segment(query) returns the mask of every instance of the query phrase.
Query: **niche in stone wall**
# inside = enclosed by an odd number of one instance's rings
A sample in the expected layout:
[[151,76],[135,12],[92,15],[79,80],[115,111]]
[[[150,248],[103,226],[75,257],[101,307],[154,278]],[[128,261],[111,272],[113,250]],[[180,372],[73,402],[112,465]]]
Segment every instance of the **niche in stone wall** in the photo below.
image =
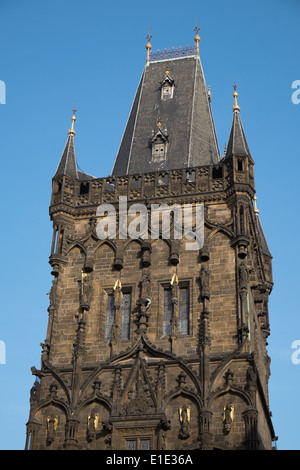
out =
[[183,449],[187,445],[189,445],[198,438],[198,408],[196,402],[189,396],[185,394],[181,394],[170,399],[166,407],[165,412],[167,420],[170,421],[170,429],[166,433],[166,448],[169,450]]

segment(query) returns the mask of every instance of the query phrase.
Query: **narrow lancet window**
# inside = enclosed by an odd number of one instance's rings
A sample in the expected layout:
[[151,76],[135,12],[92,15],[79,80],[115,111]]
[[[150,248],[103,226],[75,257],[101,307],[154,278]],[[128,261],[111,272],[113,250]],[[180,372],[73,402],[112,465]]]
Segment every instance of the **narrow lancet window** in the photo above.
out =
[[106,322],[105,335],[105,339],[108,340],[112,339],[112,333],[111,335],[112,328],[115,318],[114,298],[113,292],[112,294],[108,294],[107,300],[106,313]]
[[131,293],[129,292],[124,292],[123,294],[121,312],[121,328],[120,339],[129,339],[130,331],[130,321],[131,299]]
[[164,291],[164,309],[163,330],[163,335],[166,336],[170,336],[172,332],[172,321],[173,315],[172,294],[172,289],[170,288],[165,288]]
[[179,289],[179,334],[189,334],[189,290],[188,286],[181,286]]
[[[120,329],[120,339],[125,340],[129,339],[130,335],[130,324],[131,302],[131,291],[123,291],[122,294],[121,312],[120,321],[121,322]],[[112,340],[112,328],[114,324],[116,319],[116,315],[115,298],[113,293],[107,295],[106,315],[105,340]]]

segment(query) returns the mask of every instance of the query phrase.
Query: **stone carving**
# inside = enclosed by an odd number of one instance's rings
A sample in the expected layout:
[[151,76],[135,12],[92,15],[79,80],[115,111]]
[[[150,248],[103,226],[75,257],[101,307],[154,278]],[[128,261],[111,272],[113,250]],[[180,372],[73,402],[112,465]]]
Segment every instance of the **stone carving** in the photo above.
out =
[[119,397],[122,387],[122,368],[117,366],[114,372],[114,377],[112,387],[111,397],[115,399],[118,397]]
[[203,265],[201,268],[200,273],[201,294],[201,295],[203,299],[208,299],[210,298],[209,281],[209,272],[207,267]]
[[80,301],[81,307],[84,310],[89,310],[92,291],[92,283],[91,276],[85,273],[82,273],[81,286],[81,297]]
[[245,262],[242,261],[240,264],[239,269],[239,275],[240,289],[243,290],[247,290],[249,281],[249,274],[248,269]]
[[143,267],[147,267],[151,266],[151,252],[152,250],[150,242],[144,241],[142,245],[142,258],[141,263]]
[[[124,250],[123,246],[118,246],[116,249],[115,257],[113,265],[116,270],[121,270],[123,267],[123,254]],[[120,227],[120,231],[121,230],[124,228]],[[127,231],[127,226],[126,229]]]
[[135,384],[127,393],[127,401],[123,404],[123,408],[122,410],[124,414],[129,415],[151,414],[154,410],[154,404],[151,395],[150,387],[145,381],[141,368],[138,372]]
[[138,322],[137,321],[138,327],[138,333],[142,334],[145,333],[148,325],[149,314],[147,312],[151,304],[151,288],[150,271],[145,267],[142,272],[142,279],[140,283],[140,297],[137,303],[139,308],[139,312],[137,316]]
[[99,414],[94,411],[96,410],[92,410],[90,415],[88,415],[87,426],[87,440],[91,442],[96,436],[96,431],[98,426],[99,418]]
[[55,433],[57,429],[58,421],[58,417],[56,416],[48,416],[47,419],[47,440],[46,438],[47,445],[49,445],[54,441]]
[[247,370],[246,377],[247,383],[246,388],[247,386],[248,390],[255,392],[255,391],[257,387],[257,373],[253,365],[250,365]]
[[228,435],[231,430],[232,424],[234,417],[234,406],[232,405],[227,404],[224,406],[223,421],[224,432]]
[[172,265],[177,265],[179,262],[180,241],[181,240],[173,239],[171,240],[170,256],[169,260]]
[[186,384],[186,374],[182,371],[181,371],[176,380],[178,384],[178,387],[181,388]]
[[84,352],[84,340],[85,334],[86,322],[84,318],[83,317],[79,320],[76,335],[76,341],[74,345],[73,354],[73,358],[75,361],[78,360],[79,356],[83,356]]
[[151,397],[149,388],[146,386],[142,388],[137,384],[137,389],[135,395],[132,390],[128,392],[128,400],[123,406],[123,412],[127,415],[150,414],[153,410],[153,402]]
[[232,386],[233,382],[233,378],[234,374],[231,370],[232,369],[228,369],[226,373],[225,374],[225,383],[226,387],[228,387]]
[[57,290],[57,276],[52,282],[52,286],[50,291],[49,294],[49,302],[50,306],[56,306],[56,300],[57,294],[56,296]]
[[111,345],[112,345],[119,340],[120,334],[120,327],[121,317],[120,319],[122,300],[122,285],[120,279],[119,279],[115,282],[114,289],[114,301],[115,317],[114,322],[111,328],[111,342],[110,340]]
[[179,408],[179,416],[180,426],[179,437],[182,439],[186,439],[190,437],[189,425],[190,421],[190,407],[185,405],[183,405],[183,406]]

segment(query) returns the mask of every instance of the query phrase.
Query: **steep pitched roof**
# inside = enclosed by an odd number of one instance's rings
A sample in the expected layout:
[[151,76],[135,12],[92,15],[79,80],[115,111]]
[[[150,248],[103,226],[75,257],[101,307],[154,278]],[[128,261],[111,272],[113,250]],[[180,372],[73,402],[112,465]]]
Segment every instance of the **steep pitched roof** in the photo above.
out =
[[[199,55],[166,60],[159,60],[147,63],[143,71],[113,169],[112,174],[117,175],[149,172],[159,170],[168,170],[217,163],[219,159],[219,150],[208,95],[201,63]],[[159,161],[152,161],[151,144],[151,137],[157,128],[157,122],[160,117],[162,131],[167,130],[168,140],[167,159]],[[161,88],[164,78],[169,75],[172,79],[174,88],[172,99],[162,99]]]
[[241,121],[239,111],[235,110],[233,116],[233,120],[229,139],[227,147],[226,156],[233,156],[231,155],[240,156],[251,156],[250,152],[244,131]]
[[236,86],[235,91],[233,95],[235,99],[235,105],[233,108],[233,120],[229,138],[226,153],[225,158],[232,156],[247,156],[252,160],[251,154],[249,148],[243,127],[240,116],[240,109],[237,103],[237,97],[238,95],[236,91]]
[[75,152],[74,133],[69,132],[68,138],[62,155],[54,177],[56,177],[64,175],[68,175],[74,178],[78,179],[78,173]]
[[256,218],[258,230],[259,235],[262,249],[263,254],[268,256],[271,257],[272,257],[271,253],[268,246],[266,239],[261,223],[258,213],[256,213]]
[[54,176],[54,178],[64,175],[67,175],[80,180],[88,180],[94,178],[93,176],[87,174],[80,170],[77,164],[75,152],[75,141],[74,136],[75,138],[74,123],[76,119],[75,112],[72,117],[72,126],[70,131],[69,129],[67,141],[62,155]]

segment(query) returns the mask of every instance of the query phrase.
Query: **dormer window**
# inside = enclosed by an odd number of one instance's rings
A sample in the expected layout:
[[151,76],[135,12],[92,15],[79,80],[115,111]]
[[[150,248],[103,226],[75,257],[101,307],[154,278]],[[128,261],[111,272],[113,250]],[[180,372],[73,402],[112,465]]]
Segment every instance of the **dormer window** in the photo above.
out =
[[157,142],[152,145],[152,161],[156,161],[165,160],[166,156],[166,144],[164,143]]
[[156,134],[153,130],[152,133],[151,145],[152,149],[152,161],[155,162],[166,160],[167,156],[168,137],[166,128],[163,133],[161,126],[160,117],[157,124],[158,130]]
[[172,85],[167,83],[162,87],[161,92],[161,96],[162,100],[172,99],[173,95],[173,89],[174,89]]
[[161,83],[161,99],[164,100],[172,99],[173,98],[174,88],[174,82],[169,75],[169,70],[167,70],[166,73],[166,75],[164,79]]

